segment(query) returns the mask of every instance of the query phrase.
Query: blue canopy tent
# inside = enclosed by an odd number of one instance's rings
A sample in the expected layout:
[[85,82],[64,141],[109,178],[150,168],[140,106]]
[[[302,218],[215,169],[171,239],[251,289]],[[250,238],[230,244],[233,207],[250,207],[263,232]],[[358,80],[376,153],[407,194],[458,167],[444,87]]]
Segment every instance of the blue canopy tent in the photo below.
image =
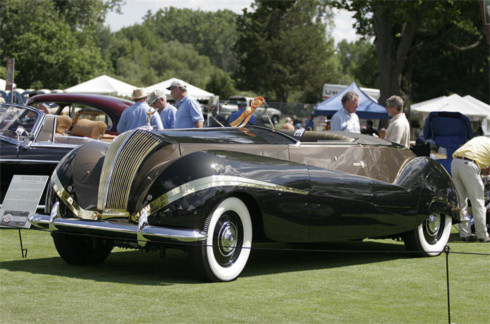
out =
[[355,91],[359,96],[359,106],[356,112],[359,118],[364,119],[386,119],[390,118],[386,111],[385,107],[377,103],[363,92],[354,81],[347,88],[317,105],[314,111],[314,116],[326,116],[330,118],[340,109],[342,108],[341,100],[344,94],[349,91]]

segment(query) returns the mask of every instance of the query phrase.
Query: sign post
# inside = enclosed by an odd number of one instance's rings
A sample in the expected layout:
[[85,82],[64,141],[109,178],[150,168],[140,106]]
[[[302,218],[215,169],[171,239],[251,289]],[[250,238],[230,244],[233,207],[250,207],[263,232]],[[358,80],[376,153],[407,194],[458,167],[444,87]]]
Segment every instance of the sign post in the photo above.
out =
[[10,102],[13,103],[14,101],[14,97],[15,97],[13,93],[14,83],[14,79],[15,59],[13,58],[7,60],[6,67],[6,86],[5,90],[7,91],[11,91],[11,97]]

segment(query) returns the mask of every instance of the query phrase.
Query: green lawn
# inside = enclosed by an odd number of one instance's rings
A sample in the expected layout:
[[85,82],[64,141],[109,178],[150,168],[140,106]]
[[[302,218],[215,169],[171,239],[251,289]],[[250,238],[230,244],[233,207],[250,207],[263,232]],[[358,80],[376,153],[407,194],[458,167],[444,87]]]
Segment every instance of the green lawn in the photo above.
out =
[[[17,230],[0,229],[0,291],[1,323],[279,323],[447,323],[446,254],[433,258],[412,258],[406,254],[402,243],[388,240],[315,245],[313,252],[298,251],[304,245],[278,244],[263,244],[254,249],[245,271],[236,281],[228,283],[202,283],[196,280],[185,253],[169,249],[166,258],[160,258],[158,253],[143,253],[117,248],[102,265],[81,267],[67,265],[58,256],[48,232],[22,230],[23,245],[28,249],[27,258],[22,259]],[[474,254],[449,253],[451,306],[451,323],[489,323],[490,287],[490,244],[460,242],[453,233],[450,244],[450,252],[466,252]],[[319,251],[326,250],[349,250],[344,253]]]

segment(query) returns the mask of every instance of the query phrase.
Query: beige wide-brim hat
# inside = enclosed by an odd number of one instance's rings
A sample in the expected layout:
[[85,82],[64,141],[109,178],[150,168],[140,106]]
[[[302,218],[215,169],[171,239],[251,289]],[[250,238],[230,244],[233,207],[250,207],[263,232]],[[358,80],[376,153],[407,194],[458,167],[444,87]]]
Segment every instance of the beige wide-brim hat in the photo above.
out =
[[138,88],[133,90],[132,99],[135,100],[145,98],[147,97],[147,95],[144,88]]

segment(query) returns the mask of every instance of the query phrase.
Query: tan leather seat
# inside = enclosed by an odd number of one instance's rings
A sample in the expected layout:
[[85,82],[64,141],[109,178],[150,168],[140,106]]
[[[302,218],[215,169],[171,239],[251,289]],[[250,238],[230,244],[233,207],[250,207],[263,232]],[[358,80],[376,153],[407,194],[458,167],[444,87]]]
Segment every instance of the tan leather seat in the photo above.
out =
[[95,139],[99,139],[106,131],[108,126],[104,122],[98,121],[94,121],[86,119],[79,119],[74,125],[72,129],[70,134],[73,136],[80,136],[89,137]]
[[61,115],[56,118],[56,134],[62,134],[62,135],[66,134],[68,130],[72,124],[72,119],[68,116],[63,116]]

